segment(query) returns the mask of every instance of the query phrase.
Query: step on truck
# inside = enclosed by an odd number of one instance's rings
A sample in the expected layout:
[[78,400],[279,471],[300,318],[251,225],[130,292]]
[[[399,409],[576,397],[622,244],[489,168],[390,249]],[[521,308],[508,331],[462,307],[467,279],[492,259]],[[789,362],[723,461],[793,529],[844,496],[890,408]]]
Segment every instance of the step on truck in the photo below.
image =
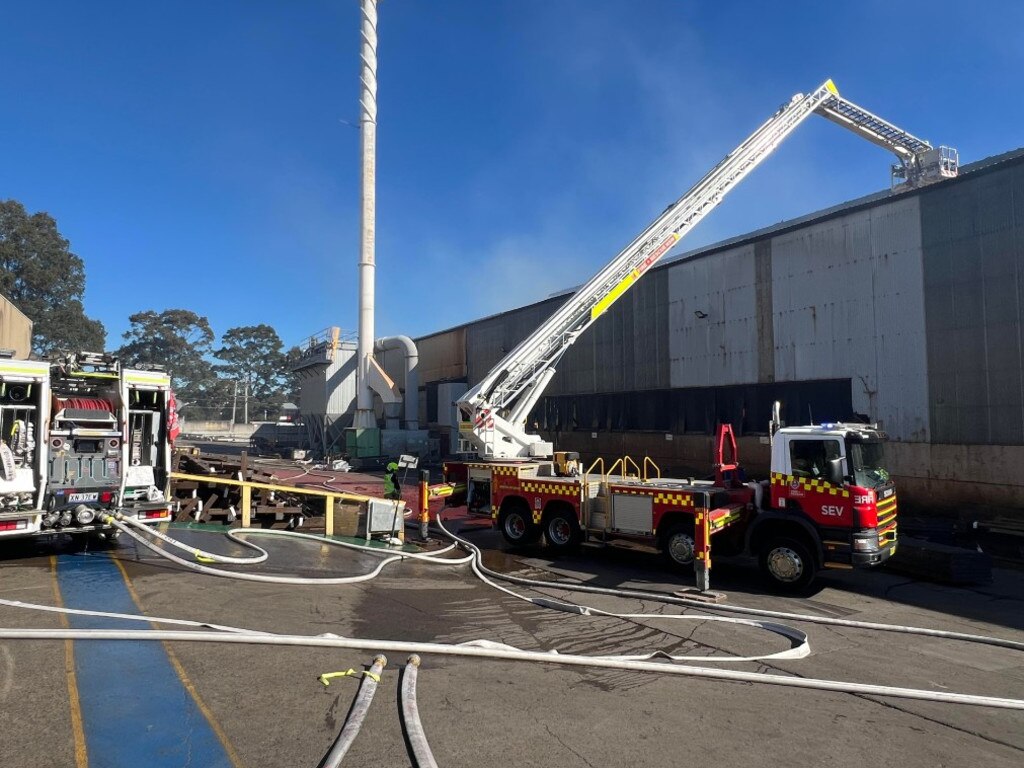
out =
[[[653,477],[626,457],[584,479],[567,477],[557,469],[573,462],[552,460],[556,455],[553,444],[526,427],[531,415],[569,347],[811,115],[820,115],[896,155],[891,178],[894,193],[958,176],[958,152],[945,146],[935,147],[841,96],[830,79],[809,94],[796,94],[697,183],[664,211],[462,396],[456,404],[461,415],[460,435],[475,460],[448,464],[451,483],[468,482],[470,507],[490,510],[509,540],[527,540],[542,533],[555,548],[586,539],[635,536],[656,542],[677,560],[686,561],[691,542],[697,544],[697,570],[705,582],[712,533],[723,550],[742,530],[746,548],[757,550],[768,575],[780,584],[799,585],[811,579],[816,565],[870,565],[883,561],[895,548],[895,491],[881,465],[882,433],[862,425],[832,425],[782,433],[773,452],[771,479],[765,484],[743,483],[724,475],[709,483]],[[804,469],[810,453],[821,450],[820,465]],[[761,523],[749,525],[755,514]]]
[[696,571],[698,587],[708,589],[712,543],[716,556],[756,556],[763,575],[776,590],[800,590],[809,584],[820,569],[875,566],[896,552],[896,491],[883,463],[884,434],[872,425],[842,423],[780,429],[774,419],[771,428],[771,477],[759,481],[746,478],[740,464],[733,429],[720,424],[715,439],[714,479],[664,478],[651,458],[638,463],[626,456],[608,466],[599,458],[582,474],[575,454],[558,454],[552,462],[449,462],[444,465],[445,480],[465,490],[448,498],[451,505],[467,504],[469,512],[489,515],[511,547],[529,546],[542,538],[554,552],[583,546],[619,546],[661,553],[674,567]]
[[103,514],[118,510],[148,524],[171,520],[170,481],[171,440],[175,417],[169,376],[159,371],[126,369],[110,354],[83,352],[52,362],[0,358],[0,540],[67,533],[113,542],[119,532],[99,521]]

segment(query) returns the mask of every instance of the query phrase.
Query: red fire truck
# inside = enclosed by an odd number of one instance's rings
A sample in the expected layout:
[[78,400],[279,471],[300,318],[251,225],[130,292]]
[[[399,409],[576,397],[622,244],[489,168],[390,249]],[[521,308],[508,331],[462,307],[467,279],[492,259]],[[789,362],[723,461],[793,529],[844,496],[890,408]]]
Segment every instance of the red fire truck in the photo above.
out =
[[[895,549],[896,492],[882,464],[883,434],[873,427],[857,424],[836,424],[780,430],[774,418],[771,478],[760,483],[742,480],[730,427],[720,428],[715,481],[660,478],[648,458],[639,465],[626,456],[605,468],[600,461],[580,477],[577,459],[555,453],[553,445],[525,428],[562,356],[575,340],[812,113],[820,115],[893,152],[899,161],[893,168],[893,188],[919,186],[957,175],[956,150],[930,145],[841,97],[831,79],[809,94],[797,94],[651,224],[469,390],[457,403],[463,420],[459,428],[478,460],[446,464],[446,481],[466,485],[466,496],[452,496],[449,504],[464,498],[472,509],[489,511],[509,542],[522,545],[543,535],[552,548],[564,548],[584,541],[601,544],[632,539],[664,550],[675,563],[696,565],[699,584],[706,588],[712,534],[719,552],[749,552],[757,555],[764,571],[779,586],[798,587],[810,581],[817,567],[874,565],[888,558]],[[733,450],[730,464],[723,463],[726,443]]]
[[170,378],[164,371],[125,369],[112,354],[82,352],[51,362],[0,358],[0,540],[62,534],[113,542],[121,532],[101,522],[103,514],[116,510],[148,524],[170,521],[172,503],[169,495],[171,444],[176,427]]
[[445,480],[466,490],[451,497],[449,504],[468,504],[470,511],[489,514],[509,545],[526,546],[544,537],[550,549],[566,550],[584,543],[597,546],[620,545],[661,552],[672,565],[697,571],[699,587],[708,588],[712,537],[716,555],[754,555],[770,584],[785,591],[806,587],[819,569],[872,566],[886,561],[896,550],[896,491],[883,463],[884,434],[871,424],[842,424],[781,428],[773,421],[770,480],[745,480],[730,425],[718,427],[713,480],[663,478],[650,458],[639,464],[624,456],[606,469],[600,459],[581,475],[574,454],[558,454],[553,462],[449,462],[444,465]]

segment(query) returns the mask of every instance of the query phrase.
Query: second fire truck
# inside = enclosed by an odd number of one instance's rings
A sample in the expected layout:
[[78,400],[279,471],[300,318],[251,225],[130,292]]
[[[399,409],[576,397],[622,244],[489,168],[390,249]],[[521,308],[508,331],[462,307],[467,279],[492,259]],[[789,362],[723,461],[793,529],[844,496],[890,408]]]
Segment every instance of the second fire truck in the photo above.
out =
[[116,358],[107,354],[83,352],[52,362],[0,358],[0,540],[64,533],[112,541],[119,532],[99,521],[104,513],[119,510],[145,523],[167,522],[172,517],[169,496],[171,444],[176,424],[169,376],[164,372],[123,368]]

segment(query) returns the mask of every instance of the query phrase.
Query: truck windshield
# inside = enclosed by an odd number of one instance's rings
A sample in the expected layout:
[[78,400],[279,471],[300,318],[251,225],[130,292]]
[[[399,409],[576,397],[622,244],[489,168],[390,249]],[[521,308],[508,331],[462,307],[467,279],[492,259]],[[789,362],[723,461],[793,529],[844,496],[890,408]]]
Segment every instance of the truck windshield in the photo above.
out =
[[889,482],[890,476],[884,466],[884,444],[880,442],[851,442],[849,446],[849,453],[854,475],[854,484],[861,487],[872,488],[877,488]]

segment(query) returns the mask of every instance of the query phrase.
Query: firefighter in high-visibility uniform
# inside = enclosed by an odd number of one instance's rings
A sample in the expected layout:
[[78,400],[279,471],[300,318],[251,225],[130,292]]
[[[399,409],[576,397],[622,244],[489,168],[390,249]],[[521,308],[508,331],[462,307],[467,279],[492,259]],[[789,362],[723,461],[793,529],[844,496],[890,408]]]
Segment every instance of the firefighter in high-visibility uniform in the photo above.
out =
[[390,462],[387,466],[384,480],[385,486],[385,498],[395,500],[401,499],[401,486],[397,471],[399,467],[396,462]]

